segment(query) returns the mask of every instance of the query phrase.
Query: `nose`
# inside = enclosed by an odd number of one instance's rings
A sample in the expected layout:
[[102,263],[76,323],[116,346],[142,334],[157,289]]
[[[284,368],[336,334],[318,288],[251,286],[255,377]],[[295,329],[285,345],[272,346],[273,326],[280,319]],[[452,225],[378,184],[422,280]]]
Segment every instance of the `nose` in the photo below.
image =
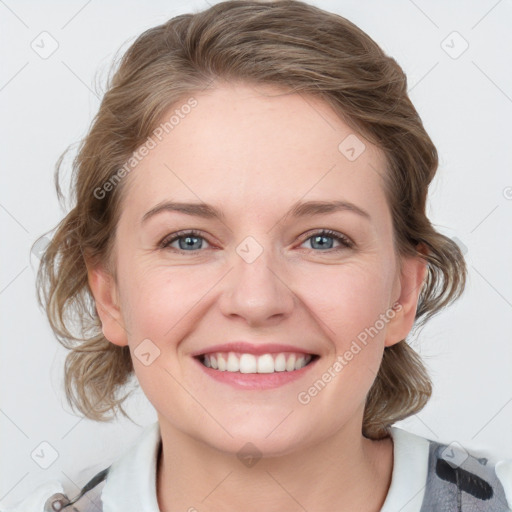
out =
[[[292,289],[292,283],[278,257],[270,250],[258,248],[253,240],[252,244],[246,245],[241,244],[233,258],[233,267],[226,277],[223,290],[219,300],[219,305],[223,314],[229,317],[241,317],[250,327],[256,327],[268,325],[282,321],[289,317],[294,307],[296,299]],[[254,259],[255,254],[261,253]]]

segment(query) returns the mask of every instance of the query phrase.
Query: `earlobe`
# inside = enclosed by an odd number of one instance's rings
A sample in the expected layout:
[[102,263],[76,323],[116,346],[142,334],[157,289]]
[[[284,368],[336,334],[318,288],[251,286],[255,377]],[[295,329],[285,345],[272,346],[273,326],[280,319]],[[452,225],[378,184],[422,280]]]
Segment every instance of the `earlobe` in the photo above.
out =
[[105,338],[114,344],[124,346],[128,344],[126,329],[125,330],[124,321],[119,304],[117,286],[112,275],[105,270],[101,265],[94,265],[87,263],[88,278],[88,282],[95,301],[96,310],[102,324],[102,330]]
[[428,267],[427,261],[418,256],[402,259],[402,269],[400,277],[400,294],[396,302],[400,305],[395,308],[395,315],[388,325],[385,342],[385,346],[391,346],[406,338],[413,326],[415,319],[419,296],[427,273]]

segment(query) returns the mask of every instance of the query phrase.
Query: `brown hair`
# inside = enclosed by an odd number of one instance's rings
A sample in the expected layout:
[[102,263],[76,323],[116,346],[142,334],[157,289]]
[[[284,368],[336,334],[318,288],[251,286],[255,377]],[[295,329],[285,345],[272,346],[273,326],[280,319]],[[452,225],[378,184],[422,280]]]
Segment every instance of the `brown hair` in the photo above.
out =
[[[65,363],[65,388],[68,402],[90,419],[107,422],[118,408],[126,417],[122,404],[126,396],[118,396],[134,373],[129,348],[116,346],[104,338],[88,282],[84,252],[107,264],[110,260],[124,181],[99,197],[96,192],[116,176],[137,149],[148,139],[166,111],[173,105],[219,80],[278,86],[287,91],[315,96],[330,105],[341,118],[385,153],[388,165],[384,178],[385,188],[393,219],[395,246],[399,255],[416,255],[427,260],[428,273],[419,296],[415,325],[419,326],[459,296],[465,287],[466,267],[460,250],[454,242],[434,229],[425,212],[428,187],[438,167],[437,151],[408,96],[406,76],[395,60],[386,55],[370,37],[345,18],[296,0],[275,1],[233,0],[219,3],[202,12],[178,16],[141,34],[126,52],[109,80],[100,108],[73,161],[72,192],[73,208],[60,223],[42,258],[37,278],[38,298],[45,308],[52,328],[60,342],[70,350]],[[387,435],[390,424],[420,411],[431,396],[431,383],[421,359],[406,341],[402,341],[385,349],[380,369],[367,398],[363,424],[363,435],[375,439]],[[65,152],[56,165],[56,187],[60,198],[59,174]]]

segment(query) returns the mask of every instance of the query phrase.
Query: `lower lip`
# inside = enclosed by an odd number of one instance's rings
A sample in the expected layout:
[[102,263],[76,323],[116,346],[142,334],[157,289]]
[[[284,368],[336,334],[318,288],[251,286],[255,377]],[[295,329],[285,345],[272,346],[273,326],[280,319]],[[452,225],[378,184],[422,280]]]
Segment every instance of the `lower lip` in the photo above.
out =
[[238,389],[251,390],[262,390],[276,388],[299,379],[309,372],[310,368],[315,365],[318,360],[317,358],[304,367],[298,370],[269,373],[246,373],[222,371],[217,370],[204,366],[198,359],[193,358],[203,371],[210,377]]

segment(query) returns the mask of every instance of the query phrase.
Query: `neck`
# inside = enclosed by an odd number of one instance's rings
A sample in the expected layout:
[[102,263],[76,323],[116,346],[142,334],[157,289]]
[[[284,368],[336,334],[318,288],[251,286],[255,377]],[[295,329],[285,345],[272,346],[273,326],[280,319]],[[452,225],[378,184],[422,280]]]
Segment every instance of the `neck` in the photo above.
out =
[[378,512],[381,508],[390,486],[393,463],[393,446],[391,438],[375,441],[363,437],[360,430],[347,426],[331,437],[315,445],[277,457],[263,457],[254,464],[243,465],[235,454],[228,454],[190,437],[166,423],[160,423],[162,438],[162,447],[157,466],[157,494],[160,512],[195,511],[205,512],[222,510],[226,512],[243,510],[247,512],[295,510],[324,510]]

